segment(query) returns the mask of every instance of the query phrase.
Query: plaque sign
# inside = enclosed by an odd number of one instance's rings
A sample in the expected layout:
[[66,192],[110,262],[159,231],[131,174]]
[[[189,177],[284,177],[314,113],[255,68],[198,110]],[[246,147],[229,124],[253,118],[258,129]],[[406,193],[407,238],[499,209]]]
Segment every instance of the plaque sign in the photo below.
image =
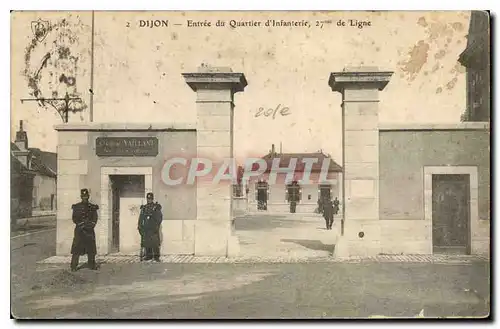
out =
[[96,156],[103,156],[126,157],[146,157],[150,156],[153,157],[158,155],[158,139],[155,137],[98,137],[96,140]]

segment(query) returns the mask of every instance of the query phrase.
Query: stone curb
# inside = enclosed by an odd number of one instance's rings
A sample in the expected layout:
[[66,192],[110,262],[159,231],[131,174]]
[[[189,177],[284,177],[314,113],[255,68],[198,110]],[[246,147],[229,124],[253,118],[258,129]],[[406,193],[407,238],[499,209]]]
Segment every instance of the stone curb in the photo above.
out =
[[20,218],[16,219],[16,225],[17,227],[21,227],[29,223],[35,223],[42,222],[49,219],[55,223],[56,221],[56,217],[55,213],[50,215],[43,215],[35,216],[24,218]]
[[[219,257],[197,257],[188,255],[184,256],[163,256],[160,263],[173,263],[180,264],[191,263],[195,264],[214,263],[239,264],[258,263],[368,263],[372,262],[379,263],[422,263],[445,264],[461,264],[475,262],[489,262],[489,256],[461,256],[409,255],[361,257],[336,258],[330,257],[237,257],[233,258]],[[115,264],[140,263],[139,256],[98,256],[97,261],[102,264]],[[71,256],[54,256],[38,262],[40,264],[69,264]],[[85,260],[85,255],[82,259]]]

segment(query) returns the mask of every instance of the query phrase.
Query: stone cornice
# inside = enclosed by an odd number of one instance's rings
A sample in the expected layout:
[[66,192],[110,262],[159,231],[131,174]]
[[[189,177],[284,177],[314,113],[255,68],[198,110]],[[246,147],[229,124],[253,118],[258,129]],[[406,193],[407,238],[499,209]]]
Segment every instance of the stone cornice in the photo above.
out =
[[361,86],[362,89],[369,88],[375,88],[382,91],[389,82],[393,72],[389,71],[343,71],[341,72],[331,72],[329,80],[329,85],[333,91],[341,92],[348,86],[354,87],[355,86]]
[[199,89],[229,89],[235,92],[242,92],[247,85],[246,79],[243,73],[211,72],[198,72],[194,73],[184,73],[182,74],[186,81],[193,91],[197,91]]
[[487,122],[461,122],[459,123],[427,123],[415,124],[383,123],[379,123],[378,129],[381,131],[395,131],[418,130],[489,130],[491,125]]
[[68,123],[56,125],[55,124],[54,129],[60,131],[196,131],[196,124],[187,122],[185,123],[100,123],[94,122],[92,123]]

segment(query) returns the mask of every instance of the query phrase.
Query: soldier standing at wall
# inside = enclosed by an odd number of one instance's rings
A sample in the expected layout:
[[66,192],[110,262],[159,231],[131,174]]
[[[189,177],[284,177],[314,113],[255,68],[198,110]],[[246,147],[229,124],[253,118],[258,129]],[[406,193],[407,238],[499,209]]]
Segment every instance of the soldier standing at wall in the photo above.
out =
[[88,258],[88,264],[90,269],[96,270],[97,268],[95,259],[96,255],[96,242],[94,229],[98,219],[97,211],[99,208],[98,206],[89,202],[89,190],[85,188],[81,190],[81,202],[72,205],[72,219],[76,226],[74,232],[74,237],[71,250],[72,255],[71,266],[71,271],[76,271],[78,266],[80,254],[81,255],[87,254]]
[[158,262],[160,261],[160,227],[163,217],[161,210],[163,208],[158,203],[154,203],[154,197],[153,193],[147,193],[147,204],[141,206],[141,211],[138,223],[138,229],[141,236],[141,260],[149,260],[153,259]]

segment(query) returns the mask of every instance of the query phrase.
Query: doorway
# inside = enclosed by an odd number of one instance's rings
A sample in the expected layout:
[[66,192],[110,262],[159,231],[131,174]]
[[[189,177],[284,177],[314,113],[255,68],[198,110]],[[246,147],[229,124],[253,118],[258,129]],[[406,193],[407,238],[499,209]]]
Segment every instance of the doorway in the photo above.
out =
[[258,206],[258,210],[267,210],[267,205],[269,189],[268,183],[265,181],[261,181],[259,180],[256,185]]
[[111,199],[111,253],[124,252],[131,252],[139,250],[140,242],[140,237],[138,237],[137,226],[138,217],[140,212],[140,206],[144,203],[145,195],[145,175],[109,175]]
[[433,253],[460,254],[470,254],[470,210],[470,176],[466,174],[432,174],[432,237]]

